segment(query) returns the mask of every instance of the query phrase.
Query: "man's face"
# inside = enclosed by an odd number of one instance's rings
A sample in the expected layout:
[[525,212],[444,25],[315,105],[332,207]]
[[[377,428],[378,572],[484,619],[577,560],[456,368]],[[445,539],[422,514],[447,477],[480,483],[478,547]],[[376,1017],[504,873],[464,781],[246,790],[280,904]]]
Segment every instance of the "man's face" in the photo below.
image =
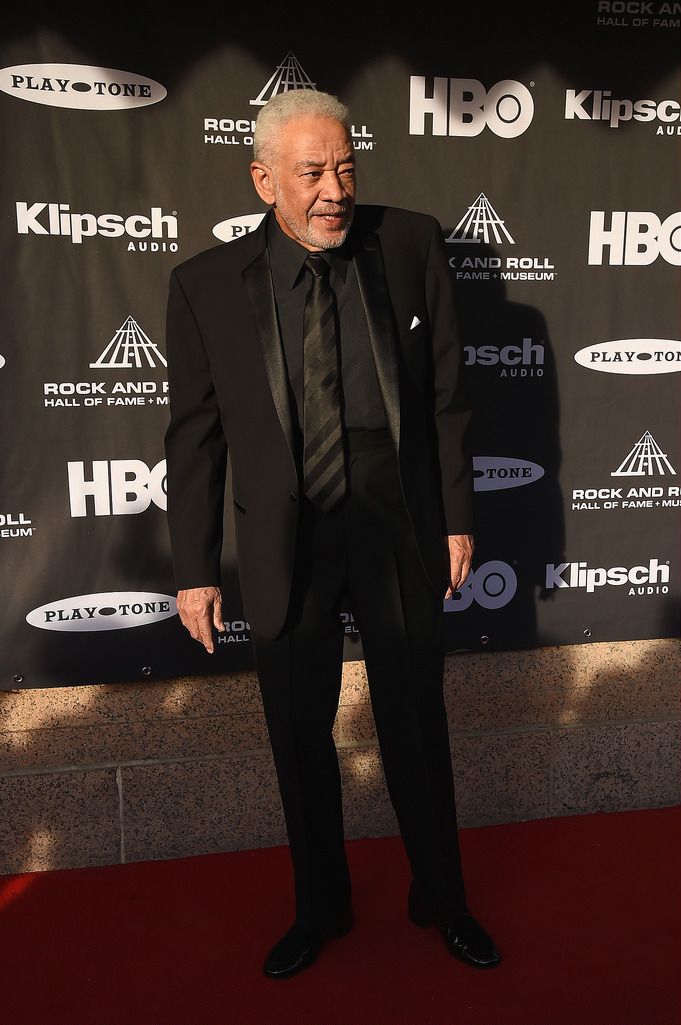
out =
[[256,189],[263,200],[273,206],[276,219],[284,232],[311,251],[327,250],[338,247],[345,241],[351,225],[355,198],[354,152],[351,140],[344,126],[336,120],[325,117],[306,117],[286,122],[280,130],[276,143],[276,155],[271,166],[258,162],[251,163],[251,171]]

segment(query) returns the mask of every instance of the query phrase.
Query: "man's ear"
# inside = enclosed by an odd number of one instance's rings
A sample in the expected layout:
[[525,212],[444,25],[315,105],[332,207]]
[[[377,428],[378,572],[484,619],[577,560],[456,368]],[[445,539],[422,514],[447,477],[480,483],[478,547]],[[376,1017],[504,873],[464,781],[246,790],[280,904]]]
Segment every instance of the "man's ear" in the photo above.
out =
[[256,192],[263,201],[269,205],[273,205],[275,201],[275,193],[273,175],[271,169],[266,165],[257,161],[253,161],[250,165],[250,171]]

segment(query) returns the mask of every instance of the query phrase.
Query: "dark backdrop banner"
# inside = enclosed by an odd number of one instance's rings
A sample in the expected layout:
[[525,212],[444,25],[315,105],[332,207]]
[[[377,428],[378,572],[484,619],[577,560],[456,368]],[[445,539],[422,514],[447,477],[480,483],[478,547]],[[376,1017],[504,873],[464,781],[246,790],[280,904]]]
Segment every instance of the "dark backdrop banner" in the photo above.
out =
[[[176,613],[165,517],[163,436],[169,414],[163,323],[171,267],[210,245],[229,244],[256,226],[264,211],[248,178],[254,119],[268,98],[287,88],[315,88],[338,93],[351,108],[361,199],[433,213],[442,226],[457,297],[468,382],[474,403],[473,441],[477,496],[476,559],[470,580],[445,608],[447,650],[513,649],[591,641],[672,636],[678,632],[680,590],[678,376],[681,369],[678,270],[681,259],[679,3],[602,0],[559,5],[515,3],[444,6],[427,11],[368,8],[329,24],[261,4],[235,12],[227,6],[189,6],[180,19],[140,5],[133,16],[115,5],[104,17],[36,5],[4,22],[1,51],[3,310],[0,361],[3,418],[0,541],[4,603],[0,687],[34,687],[216,673],[252,666],[249,629],[240,604],[231,515],[225,525],[224,582],[227,629],[212,659],[182,631]],[[348,659],[362,656],[348,601],[342,613]]]

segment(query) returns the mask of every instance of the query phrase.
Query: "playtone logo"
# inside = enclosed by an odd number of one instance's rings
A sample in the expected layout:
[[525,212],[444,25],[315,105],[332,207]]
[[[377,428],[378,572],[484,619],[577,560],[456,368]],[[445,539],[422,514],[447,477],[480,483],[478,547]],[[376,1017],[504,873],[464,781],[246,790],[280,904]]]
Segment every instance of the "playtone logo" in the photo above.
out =
[[29,612],[25,619],[28,624],[39,629],[66,632],[87,632],[121,630],[152,624],[177,615],[176,599],[172,596],[161,593],[145,592],[109,592],[75,596],[45,604]]
[[500,81],[487,90],[478,79],[410,76],[410,88],[409,135],[426,135],[426,119],[429,118],[430,134],[434,136],[475,137],[487,127],[496,135],[503,138],[514,138],[525,132],[531,123],[534,112],[534,103],[529,88],[515,80]]
[[652,375],[678,372],[681,368],[681,341],[664,339],[625,339],[604,342],[585,347],[576,352],[574,358],[577,363],[589,369],[609,373],[632,375]]
[[164,87],[152,79],[129,72],[85,65],[44,63],[21,65],[0,69],[0,90],[15,97],[45,105],[86,110],[105,110],[126,109],[154,104],[164,99],[168,92]]
[[212,230],[214,236],[223,242],[230,242],[249,233],[257,228],[266,215],[266,211],[260,213],[246,214],[229,218],[215,225]]
[[152,502],[160,509],[165,511],[167,507],[166,461],[162,460],[151,469],[142,460],[92,460],[90,471],[86,471],[86,464],[80,460],[67,463],[71,518],[88,516],[88,498],[92,499],[92,509],[95,516],[124,515],[138,514],[146,511]]
[[661,257],[673,266],[681,266],[681,212],[673,212],[663,221],[653,212],[638,212],[613,211],[607,228],[605,220],[605,211],[592,211],[590,217],[588,260],[589,265],[602,265],[604,249],[608,249],[608,263],[612,266],[648,266]]
[[473,460],[474,474],[474,491],[486,491],[499,490],[518,487],[535,482],[544,476],[544,469],[538,464],[520,459],[490,456],[474,456]]
[[627,593],[633,595],[667,594],[669,590],[670,571],[669,562],[663,563],[653,557],[647,566],[638,565],[629,569],[621,566],[606,568],[589,568],[587,562],[574,562],[546,565],[546,578],[545,585],[547,589],[579,588],[593,594],[596,589],[605,586],[622,586],[628,584],[632,585]]
[[[97,236],[113,238],[127,237],[138,240],[151,238],[155,240],[178,239],[178,223],[176,213],[164,215],[161,207],[151,207],[150,216],[135,214],[126,216],[110,213],[98,215],[87,213],[71,213],[69,204],[37,202],[30,205],[24,202],[16,202],[17,233],[22,234],[67,236],[73,244],[82,244],[83,238]],[[128,243],[128,251],[177,252],[178,243],[162,241],[149,243],[133,242]]]

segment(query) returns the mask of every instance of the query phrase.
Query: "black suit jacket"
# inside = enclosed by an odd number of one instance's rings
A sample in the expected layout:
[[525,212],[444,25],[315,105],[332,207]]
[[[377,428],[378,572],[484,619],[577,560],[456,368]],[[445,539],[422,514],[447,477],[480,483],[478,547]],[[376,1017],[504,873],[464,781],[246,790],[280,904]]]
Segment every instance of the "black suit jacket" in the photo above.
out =
[[[166,435],[168,518],[177,589],[219,584],[226,463],[230,453],[239,579],[245,613],[253,630],[265,638],[279,634],[288,608],[295,554],[300,485],[291,424],[291,401],[278,325],[263,221],[258,229],[236,241],[207,250],[175,268],[170,279],[167,324],[167,349],[171,419]],[[424,569],[435,592],[443,596],[449,579],[444,535],[472,532],[472,466],[465,442],[470,410],[461,385],[461,358],[450,275],[439,224],[427,215],[381,206],[356,206],[350,240],[388,424],[398,456],[402,490]]]

